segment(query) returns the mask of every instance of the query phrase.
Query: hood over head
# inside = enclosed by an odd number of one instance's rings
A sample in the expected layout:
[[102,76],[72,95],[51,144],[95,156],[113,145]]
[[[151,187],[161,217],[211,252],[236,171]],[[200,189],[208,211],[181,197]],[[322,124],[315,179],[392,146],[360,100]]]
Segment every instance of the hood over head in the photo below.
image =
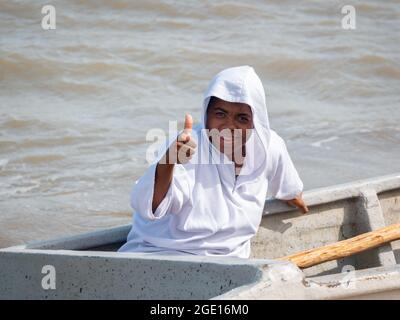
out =
[[211,96],[214,96],[226,101],[244,103],[250,106],[253,114],[253,120],[255,129],[258,131],[263,128],[267,144],[269,142],[270,134],[270,129],[268,116],[267,112],[265,92],[262,83],[260,79],[252,67],[245,65],[247,66],[239,66],[225,69],[217,74],[211,81],[207,89],[204,94],[203,101],[203,106],[201,115],[201,119],[203,123],[203,127],[205,127],[208,106]]
[[[244,165],[241,171],[240,175],[254,174],[259,169],[265,168],[266,162],[266,155],[271,134],[270,129],[266,105],[265,92],[262,83],[260,79],[251,66],[241,66],[228,68],[221,71],[213,78],[204,94],[201,116],[201,128],[205,128],[206,124],[207,110],[210,98],[214,96],[226,101],[244,103],[250,106],[253,116],[254,133],[246,143],[246,156]],[[211,149],[217,149],[209,142]]]

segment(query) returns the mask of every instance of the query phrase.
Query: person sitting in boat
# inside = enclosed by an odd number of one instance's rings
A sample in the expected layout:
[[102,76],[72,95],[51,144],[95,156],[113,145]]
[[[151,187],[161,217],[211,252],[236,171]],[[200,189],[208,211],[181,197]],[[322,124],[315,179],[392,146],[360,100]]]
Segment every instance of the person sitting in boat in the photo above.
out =
[[260,224],[267,194],[297,207],[304,213],[309,211],[302,198],[303,185],[289,155],[284,141],[269,125],[264,88],[253,68],[249,66],[240,66],[223,70],[214,77],[205,93],[202,106],[201,123],[194,127],[192,117],[186,114],[184,129],[164,150],[133,187],[131,197],[131,205],[134,210],[132,228],[127,237],[127,242],[117,251],[122,252],[145,252],[175,254],[188,254],[214,256],[233,256],[241,258],[249,258],[251,252],[250,241],[257,231]]

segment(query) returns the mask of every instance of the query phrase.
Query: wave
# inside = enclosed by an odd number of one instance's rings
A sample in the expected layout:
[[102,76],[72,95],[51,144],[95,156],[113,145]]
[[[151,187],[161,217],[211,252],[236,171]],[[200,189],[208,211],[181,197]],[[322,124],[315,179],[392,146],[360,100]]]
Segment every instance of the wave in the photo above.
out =
[[22,163],[34,165],[41,164],[45,164],[51,162],[59,161],[65,159],[66,157],[62,155],[58,154],[45,154],[41,155],[32,155],[23,157],[16,160],[14,161],[17,163]]
[[2,53],[0,56],[0,67],[1,71],[0,76],[0,80],[7,81],[11,79],[15,79],[19,80],[22,79],[31,81],[35,79],[48,79],[59,75],[60,68],[62,68],[62,63],[41,58],[35,58],[24,55],[17,53]]

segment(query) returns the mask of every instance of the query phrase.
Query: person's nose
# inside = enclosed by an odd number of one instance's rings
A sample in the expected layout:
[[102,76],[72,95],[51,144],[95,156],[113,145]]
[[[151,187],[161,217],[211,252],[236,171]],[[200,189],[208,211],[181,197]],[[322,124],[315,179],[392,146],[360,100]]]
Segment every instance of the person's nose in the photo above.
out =
[[238,128],[236,127],[234,119],[230,117],[229,116],[226,120],[226,122],[224,124],[223,129],[228,129],[232,131],[232,132],[236,129]]

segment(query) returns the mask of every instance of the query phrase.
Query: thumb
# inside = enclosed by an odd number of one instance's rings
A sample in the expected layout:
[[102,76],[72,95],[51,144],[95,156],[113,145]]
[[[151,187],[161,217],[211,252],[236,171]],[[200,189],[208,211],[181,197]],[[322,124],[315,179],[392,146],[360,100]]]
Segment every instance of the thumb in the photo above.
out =
[[191,115],[190,114],[186,114],[185,117],[184,128],[184,132],[188,134],[191,134],[192,129],[193,125],[193,119]]

